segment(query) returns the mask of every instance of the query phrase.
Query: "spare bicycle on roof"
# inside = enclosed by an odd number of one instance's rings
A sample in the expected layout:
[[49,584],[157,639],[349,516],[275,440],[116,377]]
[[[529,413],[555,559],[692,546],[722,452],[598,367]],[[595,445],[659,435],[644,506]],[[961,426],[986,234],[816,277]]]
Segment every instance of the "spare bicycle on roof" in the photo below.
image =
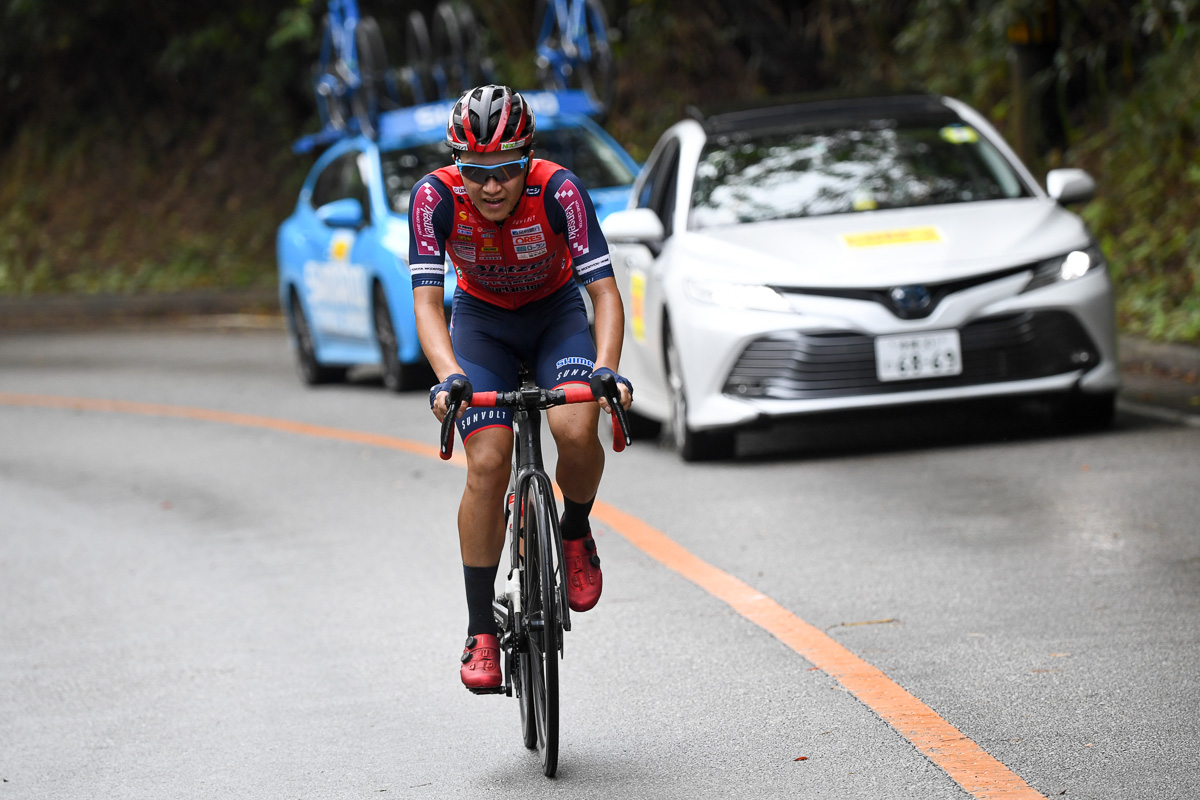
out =
[[[401,62],[394,66],[388,57],[383,28],[374,16],[361,14],[357,0],[329,0],[321,27],[321,46],[317,62],[312,67],[311,81],[322,130],[305,138],[301,151],[359,133],[375,140],[380,135],[381,116],[387,111],[455,99],[470,87],[497,82],[493,63],[485,51],[485,33],[467,1],[447,0],[436,5],[428,20],[420,10],[411,10],[403,19],[403,49]],[[542,88],[555,91],[581,89],[591,105],[590,114],[602,120],[611,107],[616,84],[606,15],[600,0],[553,0],[540,3],[535,18],[538,33],[536,42],[537,76]]]

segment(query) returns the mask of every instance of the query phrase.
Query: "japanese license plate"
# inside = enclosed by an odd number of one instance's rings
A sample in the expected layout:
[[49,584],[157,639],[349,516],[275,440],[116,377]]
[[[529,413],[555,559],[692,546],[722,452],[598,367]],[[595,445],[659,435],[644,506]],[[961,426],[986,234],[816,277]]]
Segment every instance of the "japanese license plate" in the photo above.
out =
[[962,373],[961,348],[958,330],[947,330],[908,334],[879,336],[875,338],[877,377],[881,382],[957,375]]

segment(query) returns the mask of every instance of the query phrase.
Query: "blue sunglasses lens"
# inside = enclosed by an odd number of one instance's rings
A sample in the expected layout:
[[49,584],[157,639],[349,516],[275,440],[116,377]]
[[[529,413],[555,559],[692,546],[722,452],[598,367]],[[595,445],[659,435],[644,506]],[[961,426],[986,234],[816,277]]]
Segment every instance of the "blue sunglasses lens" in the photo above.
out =
[[528,156],[517,160],[489,166],[466,164],[456,159],[456,165],[464,179],[481,185],[487,183],[489,179],[494,178],[501,183],[505,183],[519,176],[525,169],[528,163]]

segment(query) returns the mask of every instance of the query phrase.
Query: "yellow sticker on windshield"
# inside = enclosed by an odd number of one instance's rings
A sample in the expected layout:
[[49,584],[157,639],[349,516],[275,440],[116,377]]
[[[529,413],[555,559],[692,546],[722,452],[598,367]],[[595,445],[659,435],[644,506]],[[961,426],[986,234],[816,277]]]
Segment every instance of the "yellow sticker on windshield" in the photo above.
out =
[[977,131],[970,126],[962,125],[949,125],[942,128],[939,133],[942,139],[953,144],[973,144],[979,141],[979,137]]
[[925,227],[887,230],[841,235],[843,240],[850,248],[864,248],[893,245],[941,242],[942,238],[937,228],[932,226]]
[[642,342],[645,338],[645,309],[644,305],[645,293],[645,274],[636,270],[631,270],[630,277],[631,327],[635,340]]

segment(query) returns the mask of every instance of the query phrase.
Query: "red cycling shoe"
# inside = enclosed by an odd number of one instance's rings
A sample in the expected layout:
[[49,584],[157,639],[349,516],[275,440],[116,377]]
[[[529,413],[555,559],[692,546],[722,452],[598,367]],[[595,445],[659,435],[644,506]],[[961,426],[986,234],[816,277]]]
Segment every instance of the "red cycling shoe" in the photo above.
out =
[[502,682],[502,676],[499,657],[500,653],[497,636],[489,634],[480,634],[467,638],[461,660],[460,676],[463,683],[468,689],[474,691],[499,689]]
[[595,606],[599,599],[602,591],[602,574],[594,540],[590,534],[580,539],[563,540],[564,559],[567,571],[568,605],[572,611],[581,612],[589,610]]

